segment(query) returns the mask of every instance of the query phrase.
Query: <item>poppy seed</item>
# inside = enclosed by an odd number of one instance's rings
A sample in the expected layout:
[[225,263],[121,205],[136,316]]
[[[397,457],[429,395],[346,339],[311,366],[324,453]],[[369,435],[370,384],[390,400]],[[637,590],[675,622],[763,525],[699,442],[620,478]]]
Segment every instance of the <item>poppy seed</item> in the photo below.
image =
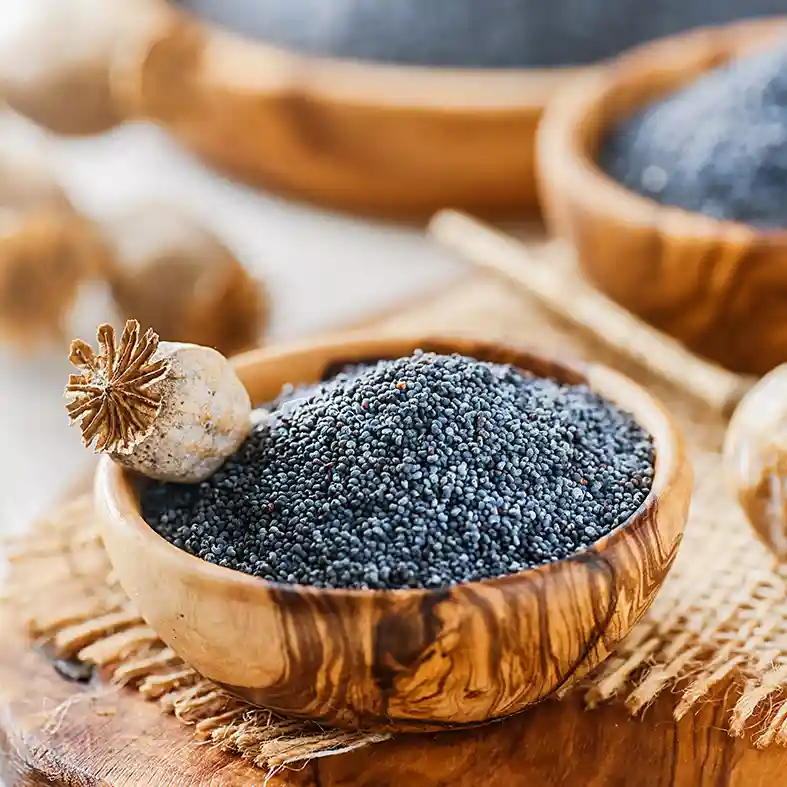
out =
[[737,60],[698,79],[683,89],[652,105],[621,123],[607,139],[601,153],[600,164],[607,173],[627,187],[664,205],[674,206],[720,219],[738,221],[762,228],[787,227],[787,214],[784,208],[787,197],[787,45]]
[[[437,587],[503,575],[564,558],[588,546],[628,518],[644,501],[652,483],[654,452],[651,438],[630,416],[583,385],[569,385],[523,373],[513,367],[461,357],[418,352],[412,356],[349,369],[324,384],[288,392],[261,417],[244,445],[208,480],[196,486],[150,483],[142,492],[143,516],[160,535],[199,557],[273,581],[326,587],[377,588]],[[433,424],[451,424],[451,433],[433,434]],[[296,407],[281,406],[297,395]]]
[[784,0],[660,0],[641,4],[632,0],[554,0],[548,2],[529,0],[177,0],[178,4],[195,15],[251,37],[311,55],[420,65],[500,68],[586,64],[609,58],[636,44],[704,25],[724,24],[737,19],[785,12]]

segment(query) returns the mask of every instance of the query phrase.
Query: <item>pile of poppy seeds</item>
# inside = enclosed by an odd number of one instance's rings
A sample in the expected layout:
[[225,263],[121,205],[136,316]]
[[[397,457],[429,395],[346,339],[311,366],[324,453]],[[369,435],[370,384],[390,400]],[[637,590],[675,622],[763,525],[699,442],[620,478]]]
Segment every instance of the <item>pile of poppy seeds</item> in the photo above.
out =
[[779,47],[744,58],[709,73],[678,92],[655,104],[622,123],[609,137],[600,158],[601,168],[627,187],[662,204],[674,206],[724,220],[733,220],[764,229],[787,228],[787,42]]
[[633,0],[432,0],[177,0],[178,4],[196,16],[242,34],[309,55],[426,66],[500,68],[561,66],[591,63],[614,56],[633,45],[700,26],[724,24],[740,18],[785,13],[785,0],[659,0],[650,3]]
[[277,582],[337,588],[433,588],[508,574],[566,557],[590,545],[624,521],[644,502],[653,480],[654,450],[651,437],[625,412],[582,385],[570,385],[526,374],[511,366],[478,361],[468,357],[417,352],[411,356],[348,369],[323,384],[287,393],[263,413],[244,445],[209,480],[193,486],[151,483],[142,492],[143,515],[151,526],[174,545],[208,561]]

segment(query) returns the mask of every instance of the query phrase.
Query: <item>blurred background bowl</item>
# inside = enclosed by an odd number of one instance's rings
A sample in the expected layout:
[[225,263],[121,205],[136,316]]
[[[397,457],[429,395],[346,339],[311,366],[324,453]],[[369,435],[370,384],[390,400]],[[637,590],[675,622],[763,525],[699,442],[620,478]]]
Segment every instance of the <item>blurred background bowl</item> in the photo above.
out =
[[541,195],[549,229],[575,246],[580,267],[591,282],[626,308],[685,343],[690,349],[735,371],[760,375],[787,361],[787,231],[768,231],[659,204],[622,186],[599,168],[597,157],[606,136],[617,123],[736,57],[776,44],[787,33],[787,18],[781,18],[699,30],[643,46],[604,67],[577,77],[551,102],[539,132],[539,168]]
[[402,217],[423,217],[446,205],[459,206],[486,214],[519,215],[536,211],[534,164],[535,132],[545,103],[573,69],[458,69],[400,65],[311,57],[234,34],[173,9],[162,17],[134,68],[123,72],[117,84],[130,113],[160,123],[212,165],[244,181],[329,206],[362,213]]

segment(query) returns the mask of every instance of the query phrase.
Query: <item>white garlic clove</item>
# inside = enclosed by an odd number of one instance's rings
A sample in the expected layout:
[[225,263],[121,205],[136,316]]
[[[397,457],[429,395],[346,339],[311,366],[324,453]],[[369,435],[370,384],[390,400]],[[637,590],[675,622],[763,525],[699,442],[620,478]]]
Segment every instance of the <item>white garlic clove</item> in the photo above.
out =
[[787,560],[787,365],[777,368],[761,379],[746,395],[737,408],[730,422],[725,439],[724,456],[727,475],[737,495],[740,504],[757,535],[780,560]]
[[118,345],[111,325],[100,326],[98,335],[101,352],[96,356],[87,344],[78,340],[72,344],[71,360],[83,372],[71,376],[66,392],[70,400],[67,407],[71,421],[80,424],[86,446],[95,443],[95,450],[109,454],[120,464],[153,479],[183,483],[196,483],[210,476],[238,449],[250,432],[252,407],[248,394],[229,361],[217,351],[196,345],[163,342],[151,331],[141,335],[137,321],[129,321]]

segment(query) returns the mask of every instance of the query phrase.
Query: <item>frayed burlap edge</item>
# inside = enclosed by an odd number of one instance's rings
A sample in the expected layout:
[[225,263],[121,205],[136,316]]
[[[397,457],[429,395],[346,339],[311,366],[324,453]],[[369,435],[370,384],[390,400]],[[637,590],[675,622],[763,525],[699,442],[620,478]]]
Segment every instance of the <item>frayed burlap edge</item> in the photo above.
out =
[[160,709],[192,728],[196,738],[236,754],[270,772],[315,758],[340,754],[388,739],[390,735],[327,729],[311,723],[286,719],[234,698],[188,666],[168,648],[138,614],[114,578],[98,532],[90,496],[83,496],[39,522],[23,537],[8,544],[9,573],[2,597],[28,631],[32,644],[43,647],[60,660],[91,665],[100,670],[102,678],[115,685],[136,690],[144,699],[158,702]]

